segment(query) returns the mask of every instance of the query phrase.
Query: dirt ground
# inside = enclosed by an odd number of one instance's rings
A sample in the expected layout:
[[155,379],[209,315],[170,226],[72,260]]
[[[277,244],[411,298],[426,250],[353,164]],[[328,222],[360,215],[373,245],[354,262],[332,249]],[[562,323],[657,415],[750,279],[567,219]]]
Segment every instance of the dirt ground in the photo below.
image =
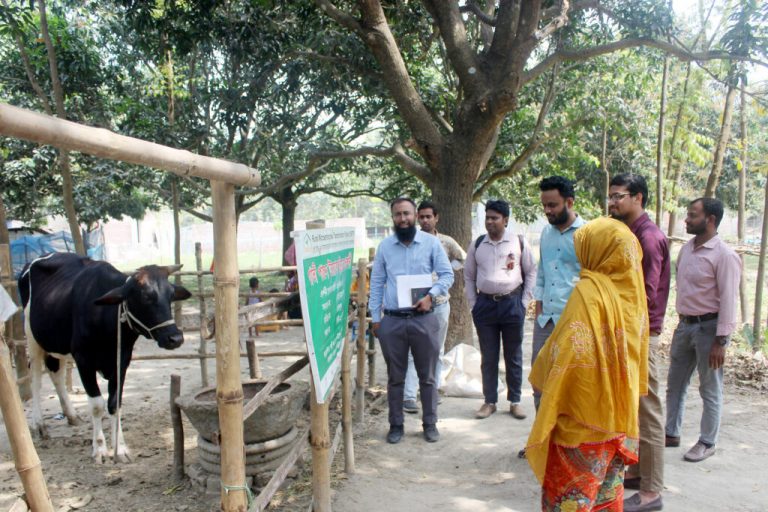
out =
[[[406,438],[395,447],[383,441],[387,430],[386,402],[367,412],[364,423],[355,432],[356,473],[346,476],[339,455],[334,473],[333,510],[345,512],[406,510],[411,511],[539,511],[539,488],[525,461],[515,456],[526,440],[532,421],[533,405],[529,387],[525,385],[523,404],[530,416],[521,422],[502,411],[481,422],[472,418],[481,399],[445,397],[439,409],[441,441],[430,445],[421,438],[420,417],[406,414]],[[134,361],[126,378],[124,402],[124,432],[134,460],[129,464],[96,466],[90,459],[91,427],[84,392],[71,396],[81,417],[88,420],[76,428],[55,417],[60,411],[50,379],[43,379],[43,412],[52,436],[48,441],[35,441],[56,511],[147,511],[166,510],[209,511],[218,509],[218,496],[206,494],[188,481],[176,486],[172,478],[172,433],[168,403],[170,374],[182,375],[182,394],[200,387],[200,370],[196,360]],[[665,511],[709,510],[755,511],[768,509],[768,496],[762,471],[768,456],[768,446],[763,444],[768,398],[765,392],[736,384],[744,376],[729,367],[721,433],[716,456],[696,465],[682,461],[684,451],[696,441],[701,405],[694,380],[689,393],[681,447],[667,449]],[[0,510],[8,510],[23,492],[3,428],[0,432]],[[310,488],[306,469],[275,499],[272,511],[308,510]],[[260,350],[295,350],[302,347],[302,330],[295,327],[262,336],[257,343]],[[197,460],[195,431],[185,419],[185,458],[188,465]],[[285,358],[264,360],[264,375],[271,375],[295,359]],[[138,342],[135,355],[164,352],[146,340]],[[197,337],[188,333],[186,343],[180,350],[190,354],[197,347]],[[383,360],[378,356],[377,381],[382,387],[386,381]],[[213,361],[209,363],[210,379],[216,378]],[[529,357],[530,332],[524,354]],[[243,378],[247,378],[247,366],[243,360]],[[307,378],[306,370],[294,378]],[[81,389],[75,375],[75,387]]]

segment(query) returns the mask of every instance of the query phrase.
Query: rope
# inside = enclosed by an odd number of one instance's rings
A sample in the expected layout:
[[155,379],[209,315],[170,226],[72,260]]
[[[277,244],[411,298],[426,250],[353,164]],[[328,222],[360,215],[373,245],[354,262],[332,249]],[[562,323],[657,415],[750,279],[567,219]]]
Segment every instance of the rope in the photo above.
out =
[[227,494],[231,491],[236,491],[243,490],[246,492],[247,500],[247,509],[250,509],[251,505],[254,501],[255,497],[253,493],[250,488],[246,485],[234,486],[228,486],[221,483],[222,488],[224,489]]
[[117,345],[116,366],[117,378],[116,401],[116,417],[114,437],[116,441],[113,450],[113,463],[117,463],[117,452],[120,441],[121,425],[121,411],[120,407],[121,389],[121,352],[122,338],[121,325],[123,322],[123,310],[127,311],[127,310],[122,302],[118,307],[117,324]]

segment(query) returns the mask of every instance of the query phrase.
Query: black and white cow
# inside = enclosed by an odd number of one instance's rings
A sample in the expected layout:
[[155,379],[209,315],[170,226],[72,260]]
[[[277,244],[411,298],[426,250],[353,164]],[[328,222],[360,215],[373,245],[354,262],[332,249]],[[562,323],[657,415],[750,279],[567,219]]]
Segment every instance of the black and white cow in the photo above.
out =
[[[144,266],[129,276],[118,271],[110,264],[67,253],[54,253],[35,260],[25,268],[19,281],[19,288],[25,313],[25,324],[29,349],[33,396],[32,429],[47,438],[40,405],[40,389],[43,363],[48,368],[64,413],[71,425],[80,421],[69,399],[65,384],[65,364],[59,360],[71,357],[75,362],[88,399],[93,425],[92,457],[100,464],[108,454],[102,426],[105,405],[97,380],[98,372],[108,381],[107,409],[112,421],[112,446],[116,459],[123,462],[130,460],[130,453],[124,442],[119,416],[124,380],[135,342],[139,335],[152,339],[165,349],[175,349],[184,343],[183,333],[175,326],[171,312],[171,301],[188,299],[191,294],[184,288],[168,282],[168,276],[180,267]],[[121,356],[118,362],[118,344]]]

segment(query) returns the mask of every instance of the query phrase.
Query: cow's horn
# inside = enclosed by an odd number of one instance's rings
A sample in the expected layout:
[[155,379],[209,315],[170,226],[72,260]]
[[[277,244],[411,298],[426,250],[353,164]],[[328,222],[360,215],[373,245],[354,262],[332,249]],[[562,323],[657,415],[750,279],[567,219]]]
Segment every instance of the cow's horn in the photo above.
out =
[[183,264],[178,264],[180,265],[170,265],[166,267],[168,271],[169,274],[172,274],[179,271],[183,266]]

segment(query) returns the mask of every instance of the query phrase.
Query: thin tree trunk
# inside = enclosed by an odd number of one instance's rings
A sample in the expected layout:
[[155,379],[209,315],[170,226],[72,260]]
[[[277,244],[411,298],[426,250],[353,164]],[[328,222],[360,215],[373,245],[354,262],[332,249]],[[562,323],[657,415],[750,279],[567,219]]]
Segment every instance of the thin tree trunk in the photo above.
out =
[[[180,234],[179,203],[178,178],[171,175],[172,198],[174,233],[174,261],[175,265],[181,265],[181,239]],[[181,326],[182,316],[182,302],[177,300],[174,304],[174,318],[178,326]],[[181,276],[177,273],[174,277],[174,283],[178,286],[182,286],[182,281]]]
[[[71,174],[69,152],[65,150],[59,150],[58,166],[62,177],[62,197],[65,213],[77,254],[85,256],[86,252],[82,235],[78,221],[74,201],[73,182]],[[57,116],[66,120],[66,114],[64,106],[64,94],[62,85],[60,81],[55,51],[48,29],[45,4],[45,0],[38,0],[41,34],[46,47]]]
[[281,261],[282,259],[284,265],[290,265],[285,258],[285,253],[292,242],[290,234],[295,228],[295,216],[297,205],[296,200],[289,189],[284,189],[281,194],[282,220],[282,230],[283,240]]
[[664,182],[663,167],[663,148],[666,117],[667,89],[667,81],[669,70],[669,59],[665,56],[663,67],[659,118],[657,140],[656,185],[656,224],[660,227],[662,222],[663,202],[663,186]]
[[724,156],[730,137],[733,106],[737,90],[733,85],[729,85],[727,91],[723,113],[722,125],[713,157],[713,165],[709,176],[707,182],[705,193],[705,197],[715,197],[716,191],[722,170]]
[[672,168],[673,162],[675,159],[675,149],[678,135],[681,127],[686,104],[687,100],[687,96],[691,73],[691,67],[690,63],[686,63],[686,75],[684,80],[682,93],[675,118],[675,123],[673,129],[669,147],[669,156],[667,160],[666,178],[671,180],[673,176]]
[[761,345],[761,341],[762,327],[761,323],[762,313],[762,299],[765,273],[766,253],[768,246],[768,180],[766,180],[765,189],[764,209],[759,260],[756,283],[755,304],[754,312],[753,333],[754,340],[753,345],[753,350],[757,350]]
[[603,170],[604,176],[603,207],[604,212],[607,216],[609,212],[608,199],[610,184],[610,175],[607,160],[607,125],[605,122],[603,126],[602,140],[601,161],[601,165]]
[[[7,222],[6,211],[3,199],[0,193],[0,244],[10,245],[10,239],[9,232],[7,226]],[[2,169],[2,163],[0,160],[0,169]]]
[[[747,163],[748,154],[747,149],[746,106],[746,97],[744,85],[742,82],[741,93],[740,124],[741,158],[741,169],[739,173],[739,194],[738,217],[738,242],[743,245],[745,239],[746,201],[746,185]],[[740,293],[741,317],[742,323],[746,323],[749,316],[749,306],[745,273],[742,270],[739,289]],[[742,269],[745,269],[745,256],[741,253]]]
[[[675,204],[677,200],[677,188],[681,179],[682,173],[687,161],[682,158],[678,160],[678,165],[676,166],[670,193],[670,198],[673,204]],[[667,235],[671,237],[674,236],[677,212],[677,207],[673,206],[669,212],[669,219]],[[684,141],[680,152],[684,154],[687,149],[687,145]]]

